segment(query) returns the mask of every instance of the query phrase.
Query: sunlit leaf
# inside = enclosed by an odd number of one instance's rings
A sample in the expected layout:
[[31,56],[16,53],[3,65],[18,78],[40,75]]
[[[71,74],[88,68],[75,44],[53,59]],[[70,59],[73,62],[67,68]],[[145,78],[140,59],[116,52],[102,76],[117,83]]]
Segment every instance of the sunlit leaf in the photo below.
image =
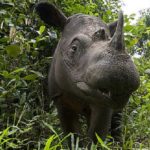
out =
[[45,30],[45,26],[41,26],[39,30],[39,34],[41,35]]
[[96,137],[101,146],[107,150],[111,150],[110,149],[104,142],[96,132]]
[[37,71],[31,70],[29,71],[37,75],[38,77],[42,77],[43,78],[45,76],[41,75],[43,74]]
[[22,72],[26,70],[25,68],[19,68],[15,69],[15,70],[11,72],[11,74],[16,73]]
[[145,72],[145,73],[150,75],[150,69],[146,69]]
[[26,80],[35,80],[38,76],[35,74],[31,74],[26,76],[23,78]]

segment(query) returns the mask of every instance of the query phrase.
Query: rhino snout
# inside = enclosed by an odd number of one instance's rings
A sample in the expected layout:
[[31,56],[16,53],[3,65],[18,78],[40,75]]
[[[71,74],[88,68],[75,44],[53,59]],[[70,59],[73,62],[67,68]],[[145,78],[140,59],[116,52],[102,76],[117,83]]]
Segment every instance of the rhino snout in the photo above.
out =
[[130,94],[138,88],[139,84],[139,76],[136,70],[134,65],[130,59],[129,61],[123,62],[117,62],[117,63],[114,61],[98,62],[94,65],[88,67],[85,78],[86,82],[90,87],[101,90],[103,92],[108,93],[111,91],[112,93],[116,93],[118,95],[125,93],[130,93]]

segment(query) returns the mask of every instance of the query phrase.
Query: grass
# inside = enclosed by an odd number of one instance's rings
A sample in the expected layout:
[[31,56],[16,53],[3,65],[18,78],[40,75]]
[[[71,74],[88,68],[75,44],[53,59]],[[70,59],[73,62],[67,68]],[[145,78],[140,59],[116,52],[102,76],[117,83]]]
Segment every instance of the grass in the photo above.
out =
[[[14,124],[10,125],[8,120],[10,119],[9,117],[7,121],[8,123],[7,128],[0,132],[0,150],[6,150],[11,148],[14,149],[25,149],[29,150],[33,149],[42,150],[40,149],[49,150],[56,150],[57,148],[62,149],[68,149],[66,140],[71,136],[73,142],[73,134],[70,134],[64,137],[63,138],[62,133],[57,115],[56,109],[52,107],[52,111],[49,113],[43,110],[41,110],[40,114],[32,117],[32,119],[26,119],[26,115],[29,113],[28,108],[24,106],[18,117],[17,116],[19,112],[14,112]],[[148,149],[150,148],[149,133],[149,104],[146,103],[141,105],[136,109],[132,109],[133,105],[135,102],[132,98],[130,103],[124,111],[123,130],[123,144],[121,148],[118,143],[110,142],[110,137],[108,137],[106,141],[102,141],[100,137],[96,134],[98,141],[97,145],[92,144],[91,150],[96,150],[100,145],[103,150],[109,150],[113,149],[118,150],[122,149],[125,150],[131,149],[139,150]],[[79,138],[76,143],[72,145],[73,150],[80,150],[79,143]]]

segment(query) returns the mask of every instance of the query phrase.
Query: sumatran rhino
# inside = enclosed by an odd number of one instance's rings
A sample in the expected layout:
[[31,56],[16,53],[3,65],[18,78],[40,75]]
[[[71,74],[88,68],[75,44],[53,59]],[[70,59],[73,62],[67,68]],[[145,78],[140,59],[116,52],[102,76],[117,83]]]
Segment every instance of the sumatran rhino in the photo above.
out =
[[97,133],[103,140],[109,132],[116,140],[120,132],[120,128],[121,114],[122,110],[129,100],[130,95],[139,87],[139,75],[133,62],[127,52],[125,48],[123,30],[123,14],[120,10],[118,21],[108,24],[104,23],[100,18],[82,14],[77,14],[70,17],[67,17],[53,5],[46,2],[43,2],[36,5],[36,10],[42,20],[47,24],[61,29],[62,33],[56,49],[54,55],[50,70],[48,83],[50,96],[56,105],[61,124],[63,129],[66,134],[70,132],[80,134],[80,129],[78,119],[79,119],[78,114],[84,115],[87,119],[88,131],[88,136],[96,143],[96,138],[95,133]]

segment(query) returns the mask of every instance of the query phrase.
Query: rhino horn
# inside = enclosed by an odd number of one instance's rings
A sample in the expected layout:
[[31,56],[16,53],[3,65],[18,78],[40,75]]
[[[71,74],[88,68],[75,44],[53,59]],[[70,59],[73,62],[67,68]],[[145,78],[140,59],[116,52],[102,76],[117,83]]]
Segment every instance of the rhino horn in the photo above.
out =
[[116,30],[110,42],[110,47],[112,47],[117,50],[124,50],[125,49],[124,44],[124,40],[123,29],[124,21],[123,12],[121,11],[120,10],[119,14],[117,26]]

